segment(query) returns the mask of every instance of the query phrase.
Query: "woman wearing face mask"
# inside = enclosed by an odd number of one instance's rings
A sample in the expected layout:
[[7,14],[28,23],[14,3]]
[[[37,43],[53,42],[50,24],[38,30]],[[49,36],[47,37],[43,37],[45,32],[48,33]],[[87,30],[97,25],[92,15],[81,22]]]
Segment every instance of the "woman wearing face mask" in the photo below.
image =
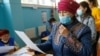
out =
[[[10,37],[9,31],[5,29],[1,29],[0,32],[0,46],[15,46],[15,42],[13,38]],[[17,48],[16,46],[15,48],[11,50],[8,52],[4,53],[0,53],[0,56],[3,56],[9,53],[10,53],[14,52]]]
[[90,28],[89,28],[86,26],[82,24],[77,21],[75,15],[76,11],[79,6],[79,4],[78,4],[73,0],[60,0],[60,2],[58,4],[58,9],[59,13],[60,23],[58,23],[53,26],[51,34],[48,36],[49,38],[47,41],[41,44],[37,44],[38,47],[45,52],[51,49],[53,50],[53,56],[90,56],[91,52],[91,32]]
[[100,37],[100,8],[98,8],[98,1],[96,0],[85,0],[88,2],[90,9],[91,7],[92,13],[93,18],[94,17],[96,28],[97,36],[96,37],[96,41],[94,45],[94,49],[93,47],[95,54],[94,52],[94,56],[97,56],[97,44]]
[[96,31],[94,19],[91,15],[91,9],[89,7],[88,3],[84,1],[80,3],[80,6],[77,10],[77,16],[78,14],[77,19],[78,21],[88,26],[89,26],[89,27],[91,30],[92,34],[91,35],[92,42],[93,44],[96,40]]

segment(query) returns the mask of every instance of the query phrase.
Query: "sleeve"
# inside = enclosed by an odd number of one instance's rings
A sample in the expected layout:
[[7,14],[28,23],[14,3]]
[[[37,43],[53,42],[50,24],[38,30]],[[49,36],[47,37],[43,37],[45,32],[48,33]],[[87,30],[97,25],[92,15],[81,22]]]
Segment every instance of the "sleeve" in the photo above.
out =
[[44,52],[52,49],[52,38],[55,33],[56,25],[54,25],[52,31],[48,37],[48,40],[46,42],[39,44],[36,45],[39,47],[43,52],[44,50]]
[[37,44],[37,45],[41,50],[45,52],[45,51],[52,50],[52,44],[53,46],[52,41],[54,36],[56,32],[57,28],[61,23],[57,22],[53,25],[52,30],[49,36],[48,35],[48,40],[45,42],[41,44]]
[[45,42],[40,44],[37,44],[38,47],[43,51],[44,51],[44,52],[49,50],[52,49],[52,43],[51,45],[52,39],[51,41],[51,36],[48,36],[49,39]]
[[91,36],[93,41],[97,40],[96,39],[96,31],[94,19],[91,17],[90,19],[89,17],[89,21],[88,25],[91,30],[91,35],[93,36]]
[[100,9],[98,8],[94,17],[95,19],[96,28],[99,29],[100,29]]
[[86,29],[85,27],[81,34],[79,39],[75,38],[77,37],[70,33],[69,35],[71,35],[65,39],[65,45],[68,46],[69,49],[78,56],[90,56],[92,50],[91,43],[91,32],[89,28],[87,27]]

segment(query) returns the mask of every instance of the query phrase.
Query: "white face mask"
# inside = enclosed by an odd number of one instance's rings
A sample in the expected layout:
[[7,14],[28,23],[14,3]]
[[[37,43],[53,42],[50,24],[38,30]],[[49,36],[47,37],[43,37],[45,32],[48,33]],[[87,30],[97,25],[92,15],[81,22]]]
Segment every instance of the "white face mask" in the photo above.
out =
[[83,13],[82,9],[77,9],[77,14],[78,16],[82,16],[83,14]]
[[2,42],[7,43],[9,41],[1,40]]
[[82,18],[80,16],[77,20],[80,22],[82,22]]

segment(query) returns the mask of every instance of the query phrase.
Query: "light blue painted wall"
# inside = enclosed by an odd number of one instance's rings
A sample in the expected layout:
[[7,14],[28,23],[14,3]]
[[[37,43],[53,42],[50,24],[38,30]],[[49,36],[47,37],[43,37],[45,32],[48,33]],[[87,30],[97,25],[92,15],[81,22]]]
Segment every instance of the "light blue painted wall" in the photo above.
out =
[[23,12],[23,18],[25,19],[23,19],[25,27],[24,25],[24,29],[30,28],[34,27],[36,30],[36,37],[38,37],[38,26],[44,25],[43,24],[41,13],[42,11],[46,11],[47,13],[47,20],[50,19],[50,10],[52,9],[48,8],[42,8],[34,9],[31,7],[22,7],[22,12],[23,10],[22,14]]
[[0,29],[3,28],[5,28],[4,19],[4,11],[3,7],[4,7],[2,3],[0,1]]
[[50,17],[50,8],[41,8],[35,9],[28,7],[22,7],[20,1],[21,0],[2,0],[4,1],[0,3],[0,30],[2,28],[6,28],[10,30],[11,34],[11,36],[14,36],[19,45],[20,43],[20,46],[23,46],[24,44],[18,36],[16,36],[16,34],[14,32],[15,29],[19,30],[24,31],[24,29],[31,28],[32,27],[36,27],[37,28],[39,26],[43,25],[42,20],[41,13],[42,11],[46,11],[47,13],[47,19],[51,18]]
[[[24,23],[22,14],[21,1],[22,0],[10,0],[11,14],[11,20],[13,27],[14,30],[18,30],[23,31],[24,29]],[[25,46],[25,43],[18,37],[19,36],[15,34],[16,39],[15,37],[15,39],[20,46],[21,47]],[[23,36],[23,38],[24,38],[24,37]]]
[[23,41],[15,34],[14,30],[19,30],[23,31],[24,29],[24,24],[22,16],[22,10],[20,0],[3,0],[3,4],[1,4],[5,7],[3,7],[4,11],[3,9],[4,17],[3,15],[4,19],[3,17],[3,22],[5,26],[5,28],[9,29],[11,33],[11,36],[13,36],[18,44],[19,44],[21,48],[22,47],[25,45]]
[[46,11],[47,13],[48,20],[50,17],[50,9],[42,9],[44,8],[36,9],[24,7],[22,8],[20,4],[16,3],[11,3],[10,1],[10,4],[6,2],[2,2],[4,3],[0,3],[0,20],[1,24],[0,22],[0,28],[6,28],[10,30],[11,34],[11,36],[15,36],[15,38],[19,45],[21,46],[25,45],[23,43],[18,36],[15,35],[14,30],[14,29],[21,30],[23,31],[24,29],[32,27],[37,27],[41,25],[43,25],[41,17],[41,11]]
[[43,25],[41,14],[42,11],[46,11],[47,13],[47,19],[51,18],[50,17],[50,8],[42,8],[34,9],[30,7],[31,8],[27,7],[23,7],[22,10],[23,8],[23,16],[24,20],[25,28],[37,27],[41,25]]
[[0,0],[0,3],[2,3],[2,0]]

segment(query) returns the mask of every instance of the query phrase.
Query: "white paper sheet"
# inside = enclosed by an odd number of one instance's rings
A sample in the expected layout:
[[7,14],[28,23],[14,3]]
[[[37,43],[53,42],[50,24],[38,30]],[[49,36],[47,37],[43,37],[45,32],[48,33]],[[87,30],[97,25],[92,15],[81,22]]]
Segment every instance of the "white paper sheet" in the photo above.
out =
[[35,43],[32,42],[29,38],[23,31],[19,31],[15,30],[15,31],[17,34],[24,42],[27,46],[34,50],[45,54],[44,52],[37,47]]
[[9,51],[15,48],[14,47],[14,46],[0,46],[0,53],[10,52]]
[[8,56],[33,56],[27,53],[28,51],[26,47],[24,47],[20,49],[14,53],[10,55],[5,55]]
[[53,56],[53,54],[46,54],[46,56]]

